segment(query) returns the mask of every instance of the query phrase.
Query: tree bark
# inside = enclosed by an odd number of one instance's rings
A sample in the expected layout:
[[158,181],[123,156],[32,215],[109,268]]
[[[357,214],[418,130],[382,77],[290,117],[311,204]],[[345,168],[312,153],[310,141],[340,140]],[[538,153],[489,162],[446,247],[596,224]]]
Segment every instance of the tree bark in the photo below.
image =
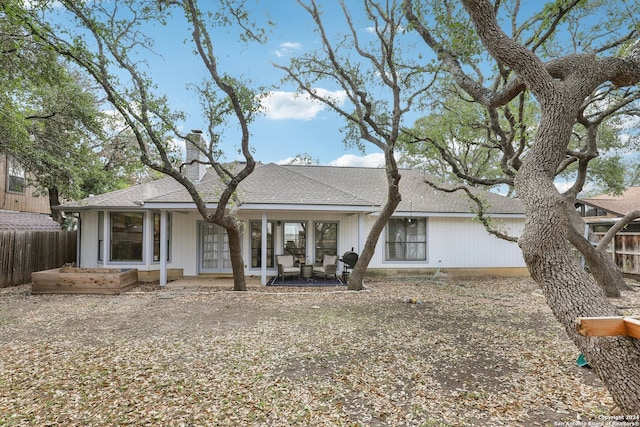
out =
[[533,278],[541,287],[549,305],[557,319],[603,381],[617,405],[626,413],[638,413],[640,409],[640,347],[637,340],[627,337],[583,337],[576,333],[575,324],[577,317],[620,316],[619,310],[607,300],[603,291],[588,273],[582,269],[567,247],[564,234],[558,231],[566,229],[564,202],[553,186],[552,180],[544,176],[528,173],[529,169],[534,168],[538,159],[529,155],[523,172],[517,175],[516,188],[526,207],[527,215],[525,229],[519,243],[529,270]]
[[241,234],[240,229],[235,223],[229,224],[231,221],[227,220],[227,225],[225,228],[227,232],[229,240],[230,261],[231,261],[233,273],[233,291],[247,291],[246,280],[244,272],[244,261],[242,256],[241,243]]
[[401,200],[401,195],[399,189],[399,183],[401,176],[398,171],[397,165],[393,156],[393,148],[385,150],[387,184],[388,182],[386,202],[380,212],[367,236],[365,244],[356,264],[349,277],[348,286],[348,290],[362,290],[364,287],[364,276],[375,250],[377,242],[387,223]]
[[62,224],[63,219],[62,212],[53,208],[60,205],[59,192],[57,187],[48,188],[49,202],[50,209],[51,211],[51,215],[52,219],[60,224]]
[[576,211],[569,205],[568,210],[571,224],[567,236],[568,240],[584,258],[586,264],[594,279],[604,291],[607,297],[618,298],[621,296],[620,291],[628,289],[626,285],[622,271],[619,269],[611,255],[606,251],[606,247],[599,249],[595,248],[588,239],[578,232],[576,224],[580,226],[584,229],[585,225],[584,221],[579,216]]
[[597,60],[593,57],[575,56],[568,60],[572,65],[564,76],[552,77],[545,69],[541,61],[532,53],[507,36],[498,26],[492,4],[485,0],[462,0],[474,23],[479,36],[491,55],[514,70],[539,101],[541,109],[541,119],[532,148],[515,177],[514,186],[525,207],[526,217],[523,233],[519,241],[525,261],[533,278],[540,286],[554,315],[603,381],[612,397],[623,413],[632,414],[640,413],[640,342],[627,336],[607,337],[584,337],[578,334],[575,327],[577,317],[621,315],[594,280],[579,264],[567,246],[567,241],[570,224],[566,201],[559,193],[553,183],[556,172],[564,157],[581,102],[604,81],[609,80],[617,84],[634,84],[640,77],[638,65],[633,62],[623,68],[624,59]]

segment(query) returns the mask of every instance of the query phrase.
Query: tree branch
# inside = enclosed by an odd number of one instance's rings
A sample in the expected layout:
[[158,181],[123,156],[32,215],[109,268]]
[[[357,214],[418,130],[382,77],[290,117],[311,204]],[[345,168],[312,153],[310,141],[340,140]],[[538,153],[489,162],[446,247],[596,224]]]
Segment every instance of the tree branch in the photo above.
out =
[[518,239],[502,232],[498,230],[491,225],[491,219],[486,216],[484,203],[481,198],[472,193],[470,189],[464,185],[460,185],[452,187],[443,187],[435,183],[425,179],[425,183],[437,190],[448,193],[453,193],[458,191],[462,191],[477,205],[478,209],[476,213],[478,219],[489,233],[501,239],[512,242],[517,242]]
[[632,222],[636,219],[640,218],[640,210],[636,210],[627,214],[615,223],[607,232],[598,243],[597,249],[605,248],[609,245],[617,233],[623,229]]

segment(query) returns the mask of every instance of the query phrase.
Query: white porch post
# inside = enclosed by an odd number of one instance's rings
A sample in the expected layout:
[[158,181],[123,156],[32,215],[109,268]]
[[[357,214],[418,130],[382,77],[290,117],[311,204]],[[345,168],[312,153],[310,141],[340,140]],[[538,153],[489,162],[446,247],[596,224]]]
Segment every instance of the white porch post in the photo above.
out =
[[358,217],[358,246],[356,250],[359,255],[362,252],[367,235],[366,231],[365,222],[365,214],[359,212]]
[[267,275],[266,277],[267,265],[267,213],[263,211],[262,215],[261,234],[261,285],[265,286],[267,283]]
[[82,246],[81,248],[82,241],[81,236],[82,238],[81,232],[82,228],[81,226],[81,222],[82,214],[78,213],[77,219],[76,238],[76,266],[78,267],[82,267],[82,263],[81,254]]
[[103,256],[102,257],[103,267],[107,267],[110,255],[109,251],[110,243],[110,223],[111,219],[108,211],[103,211],[103,243],[102,252]]
[[167,257],[168,253],[167,234],[167,213],[165,210],[161,210],[160,214],[160,275],[159,282],[160,286],[165,286],[167,283]]

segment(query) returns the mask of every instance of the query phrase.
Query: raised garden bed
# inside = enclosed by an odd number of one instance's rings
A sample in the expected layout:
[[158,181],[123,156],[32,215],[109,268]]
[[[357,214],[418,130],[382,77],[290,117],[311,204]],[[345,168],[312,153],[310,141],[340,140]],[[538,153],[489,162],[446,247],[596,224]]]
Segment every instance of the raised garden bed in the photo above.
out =
[[37,272],[32,273],[32,294],[39,294],[52,293],[61,294],[118,294],[137,285],[138,281],[138,269],[98,268],[74,268],[64,267],[62,268],[54,269]]

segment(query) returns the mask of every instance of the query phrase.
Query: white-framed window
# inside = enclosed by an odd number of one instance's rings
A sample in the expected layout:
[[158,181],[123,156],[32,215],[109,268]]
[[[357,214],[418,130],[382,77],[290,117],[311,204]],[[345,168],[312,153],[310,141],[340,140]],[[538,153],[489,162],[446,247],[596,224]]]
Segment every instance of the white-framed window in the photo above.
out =
[[426,261],[427,257],[427,218],[391,218],[387,224],[386,231],[385,257],[386,261]]
[[26,187],[26,173],[22,165],[17,161],[10,156],[7,156],[7,186],[6,191],[16,193],[25,193]]
[[110,261],[115,262],[122,262],[127,261],[142,262],[143,258],[144,212],[111,212],[110,217]]
[[307,226],[307,222],[297,221],[284,221],[282,223],[284,248],[283,253],[286,254],[290,254],[294,256],[294,260],[300,262],[306,262],[307,253],[306,252]]
[[[109,261],[116,262],[143,262],[144,252],[144,239],[146,238],[148,243],[153,245],[153,262],[159,262],[160,258],[160,213],[153,213],[153,231],[152,242],[150,237],[145,237],[144,228],[144,223],[146,216],[143,212],[110,212],[109,217]],[[103,247],[104,237],[104,212],[98,212],[98,261],[104,261]],[[171,213],[167,213],[167,228],[166,232],[167,244],[167,261],[171,260],[171,236],[172,218]]]
[[[262,264],[262,221],[250,221],[251,245],[251,268],[261,268]],[[266,232],[267,236],[267,247],[266,268],[273,268],[275,264],[274,261],[274,237],[275,223],[268,220]]]
[[320,221],[314,222],[314,238],[315,258],[315,262],[322,262],[325,254],[328,255],[337,255],[338,247],[338,222]]

